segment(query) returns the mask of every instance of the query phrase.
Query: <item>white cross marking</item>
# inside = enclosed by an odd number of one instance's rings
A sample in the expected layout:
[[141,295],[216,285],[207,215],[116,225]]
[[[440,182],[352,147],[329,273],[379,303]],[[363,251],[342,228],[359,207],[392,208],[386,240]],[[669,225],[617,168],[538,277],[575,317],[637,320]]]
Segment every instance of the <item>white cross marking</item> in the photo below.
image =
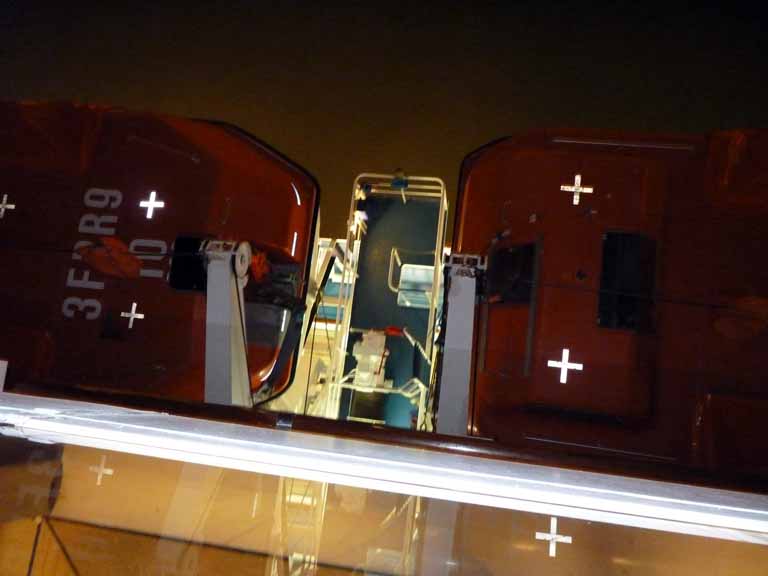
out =
[[135,319],[145,319],[145,314],[136,312],[137,308],[137,302],[132,302],[131,312],[122,312],[121,317],[129,318],[129,326],[128,324],[129,329],[132,329],[133,323]]
[[569,349],[565,348],[562,354],[562,359],[560,362],[552,360],[547,361],[547,367],[561,368],[560,377],[560,383],[567,383],[568,370],[583,371],[583,364],[579,363],[569,363]]
[[97,479],[96,486],[101,486],[103,475],[112,476],[114,473],[114,469],[107,468],[105,467],[106,461],[106,455],[101,455],[100,466],[90,466],[88,470],[97,474]]
[[538,540],[542,540],[549,541],[549,557],[556,557],[556,547],[558,542],[566,544],[572,544],[572,536],[565,536],[557,534],[557,517],[551,517],[550,524],[550,533],[536,532],[534,537]]
[[581,187],[581,174],[576,174],[575,177],[573,186],[566,185],[562,185],[560,188],[561,191],[566,191],[574,193],[573,200],[573,205],[578,205],[580,200],[580,193],[589,194],[593,193],[593,187]]
[[156,201],[156,192],[151,190],[150,195],[148,200],[142,201],[141,200],[139,204],[141,208],[147,208],[147,219],[151,219],[155,208],[163,208],[165,204],[163,201]]
[[11,204],[7,203],[8,198],[7,194],[3,194],[2,201],[0,204],[0,219],[3,218],[6,210],[12,210],[16,208],[15,204]]

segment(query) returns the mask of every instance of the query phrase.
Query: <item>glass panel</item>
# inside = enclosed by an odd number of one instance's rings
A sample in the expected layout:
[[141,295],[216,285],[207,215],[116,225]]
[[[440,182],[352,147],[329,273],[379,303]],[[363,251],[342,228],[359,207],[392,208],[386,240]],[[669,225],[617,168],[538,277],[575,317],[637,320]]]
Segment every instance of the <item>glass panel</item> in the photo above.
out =
[[742,533],[743,541],[668,532],[654,527],[634,527],[390,493],[383,491],[192,464],[70,445],[42,445],[4,437],[0,439],[0,562],[4,576],[90,575],[218,575],[233,574],[296,575],[393,574],[509,574],[510,570],[539,574],[722,574],[759,575],[768,563],[768,542],[764,536]]

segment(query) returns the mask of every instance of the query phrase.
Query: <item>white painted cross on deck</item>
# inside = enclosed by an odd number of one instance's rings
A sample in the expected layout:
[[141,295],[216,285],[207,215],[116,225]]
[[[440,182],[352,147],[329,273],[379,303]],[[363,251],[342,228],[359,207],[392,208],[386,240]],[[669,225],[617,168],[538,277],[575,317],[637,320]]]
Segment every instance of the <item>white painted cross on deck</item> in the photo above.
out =
[[0,219],[3,218],[6,210],[13,210],[16,208],[15,204],[8,204],[8,198],[7,194],[3,194],[2,198],[2,202],[0,202]]
[[551,517],[550,524],[550,533],[536,532],[534,537],[538,540],[542,540],[549,541],[549,557],[556,557],[556,551],[557,543],[572,544],[572,537],[557,534],[557,517]]
[[567,191],[573,193],[573,205],[578,205],[580,200],[580,194],[589,194],[593,193],[593,187],[581,187],[581,181],[582,177],[581,174],[576,174],[575,177],[573,186],[567,185],[563,185],[560,187],[561,191]]
[[129,329],[132,329],[133,323],[135,319],[145,319],[145,314],[136,312],[137,308],[137,302],[132,302],[131,312],[121,312],[121,317],[129,318],[129,326],[128,324]]
[[567,383],[568,370],[583,371],[583,364],[579,363],[569,363],[569,349],[565,348],[562,353],[562,361],[558,361],[550,360],[546,363],[548,367],[560,368],[560,383]]
[[88,470],[97,474],[97,478],[96,485],[100,486],[104,475],[110,476],[114,475],[114,470],[109,468],[105,468],[106,462],[106,455],[101,455],[100,466],[90,466]]
[[150,195],[148,200],[140,201],[139,206],[147,209],[147,219],[151,219],[155,208],[163,208],[165,204],[161,201],[156,200],[157,196],[155,191],[151,191]]

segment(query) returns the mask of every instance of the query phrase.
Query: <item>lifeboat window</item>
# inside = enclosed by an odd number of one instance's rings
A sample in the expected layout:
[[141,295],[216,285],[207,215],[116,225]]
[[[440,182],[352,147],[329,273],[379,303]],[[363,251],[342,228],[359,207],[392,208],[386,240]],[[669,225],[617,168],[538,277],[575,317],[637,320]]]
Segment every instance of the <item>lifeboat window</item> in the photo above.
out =
[[601,327],[613,329],[622,329],[638,331],[648,331],[652,329],[653,317],[653,306],[656,260],[656,248],[654,240],[641,234],[620,232],[611,232],[604,235],[603,245],[602,268],[598,308],[598,322]]
[[531,299],[536,255],[536,244],[529,244],[498,247],[490,253],[487,274],[487,290],[489,302],[529,303]]
[[169,278],[169,285],[177,290],[201,291],[205,289],[206,281],[206,270],[202,259],[199,254],[203,238],[196,237],[178,236],[173,244]]

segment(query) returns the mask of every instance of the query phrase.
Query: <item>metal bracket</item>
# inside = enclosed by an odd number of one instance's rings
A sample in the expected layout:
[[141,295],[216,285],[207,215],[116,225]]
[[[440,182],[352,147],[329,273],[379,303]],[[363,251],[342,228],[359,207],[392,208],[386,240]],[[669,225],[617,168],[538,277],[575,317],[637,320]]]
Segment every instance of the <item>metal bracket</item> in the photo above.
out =
[[487,257],[473,254],[456,254],[452,253],[444,256],[444,270],[451,276],[455,276],[476,277],[487,269]]

